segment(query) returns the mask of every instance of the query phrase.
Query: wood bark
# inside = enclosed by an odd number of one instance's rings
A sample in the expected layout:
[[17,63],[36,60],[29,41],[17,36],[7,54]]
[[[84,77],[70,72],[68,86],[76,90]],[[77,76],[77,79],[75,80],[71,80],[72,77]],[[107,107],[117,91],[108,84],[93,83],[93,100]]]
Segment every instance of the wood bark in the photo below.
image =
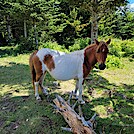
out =
[[24,37],[27,38],[27,31],[26,24],[26,20],[24,20]]
[[94,44],[95,39],[99,38],[98,37],[98,17],[97,12],[98,0],[93,0],[94,5],[93,3],[92,8],[90,8],[92,14],[91,19],[91,44]]
[[91,44],[94,44],[95,39],[99,38],[98,37],[98,26],[97,17],[97,13],[93,12],[92,15],[91,29]]
[[6,19],[7,19],[7,26],[8,38],[9,42],[11,39],[11,34],[12,36],[11,32],[10,19],[9,14]]
[[36,49],[38,49],[38,42],[36,29],[36,23],[34,21],[34,33],[35,39]]
[[84,117],[82,117],[75,112],[74,110],[62,97],[58,96],[52,101],[55,103],[55,107],[58,112],[63,116],[65,120],[68,124],[70,128],[64,128],[63,126],[63,130],[70,131],[74,134],[95,134],[95,133],[91,127],[88,123],[88,121],[85,121]]

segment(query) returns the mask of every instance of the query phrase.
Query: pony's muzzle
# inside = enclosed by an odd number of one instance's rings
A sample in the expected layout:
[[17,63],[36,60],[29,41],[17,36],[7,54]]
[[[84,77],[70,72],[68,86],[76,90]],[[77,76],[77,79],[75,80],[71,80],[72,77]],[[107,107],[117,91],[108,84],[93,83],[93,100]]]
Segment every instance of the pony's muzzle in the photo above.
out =
[[106,67],[106,65],[104,64],[99,64],[99,68],[100,70],[104,70]]

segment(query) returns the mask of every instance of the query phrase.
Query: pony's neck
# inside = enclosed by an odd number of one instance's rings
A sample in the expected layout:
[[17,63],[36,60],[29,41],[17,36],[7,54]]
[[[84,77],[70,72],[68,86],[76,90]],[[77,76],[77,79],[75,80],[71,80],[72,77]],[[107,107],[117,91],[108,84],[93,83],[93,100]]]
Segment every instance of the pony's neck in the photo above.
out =
[[85,49],[84,58],[84,64],[83,62],[84,68],[84,74],[85,72],[84,76],[86,77],[89,73],[90,71],[94,66],[97,62],[97,60],[95,56],[96,51],[96,47],[97,47],[94,43],[94,45],[86,47]]
[[93,44],[93,45],[86,48],[85,51],[85,57],[88,57],[85,59],[89,61],[88,62],[92,69],[97,62],[96,55],[95,57],[97,45]]

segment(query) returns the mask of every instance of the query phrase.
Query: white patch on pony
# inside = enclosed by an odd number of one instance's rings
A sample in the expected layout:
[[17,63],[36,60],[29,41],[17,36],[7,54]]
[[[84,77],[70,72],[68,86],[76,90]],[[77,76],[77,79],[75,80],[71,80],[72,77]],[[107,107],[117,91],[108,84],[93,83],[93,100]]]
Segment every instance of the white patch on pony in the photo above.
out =
[[104,49],[101,51],[104,52],[106,50]]
[[[39,50],[36,55],[38,56],[40,61],[41,61],[42,65],[42,69],[43,73],[47,70],[50,74],[53,77],[58,80],[69,80],[71,79],[83,77],[83,70],[84,54],[84,50],[76,51],[68,54],[63,52],[60,52],[46,48]],[[44,60],[44,56],[48,54],[50,54],[53,58],[55,66],[55,68],[54,69],[50,71],[44,63],[43,60]]]

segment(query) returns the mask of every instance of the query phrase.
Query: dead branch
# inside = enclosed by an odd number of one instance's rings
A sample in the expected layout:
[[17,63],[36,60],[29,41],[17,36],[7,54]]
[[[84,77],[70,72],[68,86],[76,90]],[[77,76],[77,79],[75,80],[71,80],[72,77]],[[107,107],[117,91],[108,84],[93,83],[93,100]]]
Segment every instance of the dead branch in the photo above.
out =
[[[95,134],[95,133],[91,126],[90,126],[88,121],[86,121],[82,115],[82,112],[80,106],[79,108],[81,112],[80,115],[77,114],[73,108],[72,110],[72,108],[61,96],[57,95],[56,97],[57,98],[52,101],[54,102],[56,106],[55,105],[57,112],[58,112],[63,116],[65,120],[68,124],[70,128],[68,128],[62,127],[63,130],[69,131],[75,134]],[[93,116],[91,119],[94,118]]]

